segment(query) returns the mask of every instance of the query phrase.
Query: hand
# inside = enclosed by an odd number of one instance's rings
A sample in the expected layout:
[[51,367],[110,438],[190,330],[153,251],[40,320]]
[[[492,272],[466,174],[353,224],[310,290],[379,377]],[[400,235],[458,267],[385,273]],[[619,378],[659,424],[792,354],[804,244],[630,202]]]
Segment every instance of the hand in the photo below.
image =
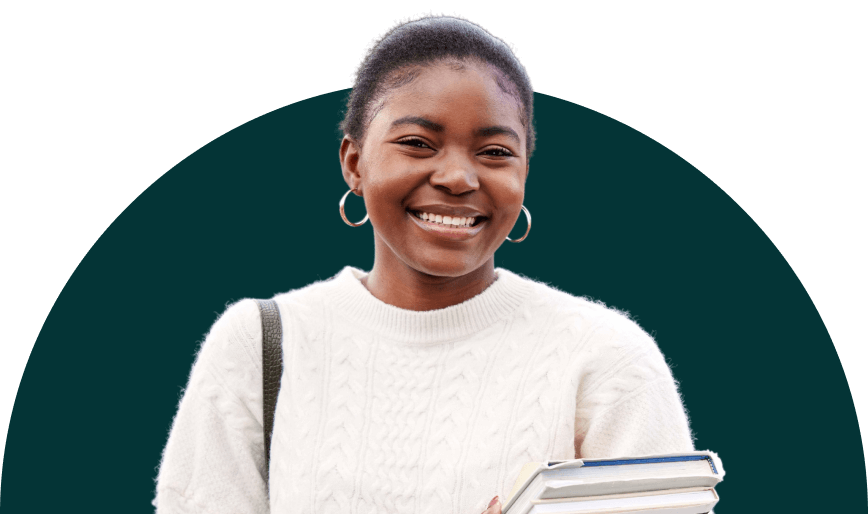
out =
[[487,509],[481,513],[485,514],[500,514],[501,512],[502,506],[498,496],[495,496],[490,502]]

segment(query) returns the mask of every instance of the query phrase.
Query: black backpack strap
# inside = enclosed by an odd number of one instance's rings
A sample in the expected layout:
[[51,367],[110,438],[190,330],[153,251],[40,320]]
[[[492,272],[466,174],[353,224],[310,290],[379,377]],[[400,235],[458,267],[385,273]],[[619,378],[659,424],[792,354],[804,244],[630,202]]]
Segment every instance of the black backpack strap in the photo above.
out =
[[257,300],[261,316],[262,332],[263,410],[263,430],[265,449],[265,460],[266,482],[268,477],[271,441],[277,397],[280,385],[283,366],[282,359],[282,331],[280,314],[277,304],[274,300]]

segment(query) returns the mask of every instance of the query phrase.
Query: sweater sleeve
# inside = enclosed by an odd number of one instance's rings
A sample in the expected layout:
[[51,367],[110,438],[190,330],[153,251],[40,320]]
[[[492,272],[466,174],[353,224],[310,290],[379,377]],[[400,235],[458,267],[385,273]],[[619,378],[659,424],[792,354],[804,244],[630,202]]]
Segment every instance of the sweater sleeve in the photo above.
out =
[[692,434],[676,383],[664,358],[653,339],[644,332],[629,335],[636,343],[623,346],[630,349],[613,364],[598,374],[596,385],[585,391],[579,391],[577,398],[576,421],[576,444],[577,458],[610,458],[670,453],[694,450]]
[[265,474],[264,446],[262,428],[261,328],[258,307],[253,300],[247,299],[230,306],[212,327],[198,354],[172,426],[159,469],[154,503],[157,513],[265,513],[269,511]]

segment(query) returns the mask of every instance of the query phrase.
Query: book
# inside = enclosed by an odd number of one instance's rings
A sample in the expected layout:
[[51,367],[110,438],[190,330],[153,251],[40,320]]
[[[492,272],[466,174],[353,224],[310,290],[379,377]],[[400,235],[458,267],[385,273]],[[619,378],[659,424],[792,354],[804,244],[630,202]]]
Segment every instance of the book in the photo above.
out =
[[537,502],[533,504],[529,512],[533,514],[540,513],[552,514],[573,513],[694,513],[708,513],[717,502],[718,498],[715,489],[676,489],[659,491],[650,496],[646,493],[605,496],[579,497]]
[[623,511],[638,512],[680,509],[684,513],[708,512],[718,500],[714,487],[723,479],[724,471],[717,455],[709,451],[694,451],[684,453],[604,459],[580,459],[526,464],[522,469],[507,502],[503,506],[503,513],[561,513],[587,511],[596,512],[612,512]]

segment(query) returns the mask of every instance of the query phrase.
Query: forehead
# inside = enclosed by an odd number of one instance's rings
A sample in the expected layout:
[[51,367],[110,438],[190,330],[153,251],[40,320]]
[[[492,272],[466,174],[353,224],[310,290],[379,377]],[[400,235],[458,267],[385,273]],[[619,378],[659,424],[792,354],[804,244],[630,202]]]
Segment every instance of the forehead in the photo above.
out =
[[464,62],[460,63],[449,62],[436,64],[414,70],[414,78],[408,83],[391,90],[387,93],[371,121],[370,129],[378,128],[386,130],[392,121],[407,116],[422,116],[443,125],[448,130],[472,129],[480,126],[505,125],[512,128],[525,139],[525,132],[521,121],[519,100],[499,87],[495,70],[488,65]]

